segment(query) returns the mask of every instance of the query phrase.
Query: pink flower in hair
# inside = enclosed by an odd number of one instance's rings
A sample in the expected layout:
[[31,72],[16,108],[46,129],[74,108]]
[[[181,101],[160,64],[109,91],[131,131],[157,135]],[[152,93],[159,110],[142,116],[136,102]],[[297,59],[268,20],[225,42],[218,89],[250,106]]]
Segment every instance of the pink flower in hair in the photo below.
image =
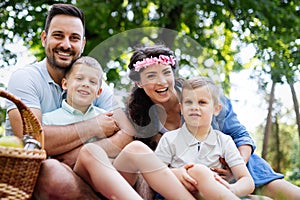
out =
[[176,60],[173,56],[159,55],[159,57],[154,57],[146,58],[141,61],[138,61],[134,64],[133,65],[136,71],[138,72],[140,69],[145,68],[152,65],[156,64],[169,65],[174,66],[175,64],[175,60]]

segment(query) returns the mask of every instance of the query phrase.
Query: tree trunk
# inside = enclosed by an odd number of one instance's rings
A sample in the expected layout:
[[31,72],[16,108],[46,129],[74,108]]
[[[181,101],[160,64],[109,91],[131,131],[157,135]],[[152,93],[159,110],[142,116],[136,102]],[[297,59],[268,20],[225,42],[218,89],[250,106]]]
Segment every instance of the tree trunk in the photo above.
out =
[[276,113],[274,126],[275,132],[274,130],[275,136],[275,146],[276,144],[275,148],[276,154],[275,159],[276,161],[275,160],[276,165],[275,167],[275,171],[280,172],[281,170],[280,163],[281,159],[280,144],[279,131],[280,133],[279,129],[278,116]]
[[270,95],[269,104],[268,113],[266,121],[266,124],[264,132],[264,136],[262,152],[262,159],[263,157],[266,161],[268,146],[268,142],[271,129],[272,123],[272,114],[274,98],[275,88],[276,83],[274,82],[273,81]]
[[296,92],[294,87],[294,83],[292,82],[289,83],[289,84],[291,91],[293,100],[294,108],[296,116],[296,123],[298,128],[298,132],[299,144],[300,146],[300,119],[299,106],[296,94]]

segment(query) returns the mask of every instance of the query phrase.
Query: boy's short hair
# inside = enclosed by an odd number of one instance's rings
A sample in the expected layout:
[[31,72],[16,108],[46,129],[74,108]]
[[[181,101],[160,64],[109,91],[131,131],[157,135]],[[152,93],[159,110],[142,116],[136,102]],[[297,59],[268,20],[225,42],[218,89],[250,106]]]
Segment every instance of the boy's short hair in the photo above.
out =
[[99,75],[100,85],[101,86],[103,76],[103,72],[104,73],[102,68],[100,64],[95,58],[88,56],[82,56],[80,57],[73,62],[71,67],[69,68],[68,69],[65,73],[65,77],[66,77],[71,73],[72,69],[73,66],[79,64],[87,65],[88,66],[98,70],[99,71]]
[[[211,79],[207,77],[201,76],[197,76],[184,81],[182,85],[182,93],[184,89],[188,89],[190,90],[205,86],[206,86],[211,94],[215,106],[219,104],[220,104],[220,98],[222,93],[222,89]],[[181,95],[180,101],[182,102],[182,100],[183,96]]]

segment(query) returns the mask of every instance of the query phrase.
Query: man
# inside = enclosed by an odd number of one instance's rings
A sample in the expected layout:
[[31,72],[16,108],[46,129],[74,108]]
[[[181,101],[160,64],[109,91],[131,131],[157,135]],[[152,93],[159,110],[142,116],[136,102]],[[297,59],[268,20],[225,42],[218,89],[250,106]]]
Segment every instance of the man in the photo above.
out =
[[[75,163],[80,149],[87,140],[94,137],[103,138],[95,142],[105,150],[109,157],[115,157],[125,145],[132,141],[132,136],[129,134],[134,134],[134,129],[117,103],[113,96],[112,92],[106,83],[102,84],[103,91],[101,95],[94,103],[97,106],[109,111],[115,110],[106,114],[102,114],[92,119],[66,126],[43,126],[45,137],[45,149],[48,155],[57,159],[48,159],[43,162],[34,193],[34,197],[38,199],[97,199],[98,197],[86,183],[74,173],[71,167]],[[43,61],[35,63],[17,71],[12,75],[8,85],[8,91],[19,97],[32,111],[41,122],[42,120],[42,114],[60,108],[63,97],[63,91],[61,87],[61,82],[65,72],[71,65],[82,53],[86,42],[85,35],[85,25],[83,12],[79,9],[72,5],[64,4],[54,4],[49,11],[46,21],[45,28],[41,35],[42,44],[45,49],[46,57]],[[20,137],[22,136],[22,125],[20,116],[15,106],[7,101],[7,108],[8,116],[6,126],[7,133],[11,132]],[[121,128],[127,131],[115,133]],[[114,115],[114,119],[110,116]]]

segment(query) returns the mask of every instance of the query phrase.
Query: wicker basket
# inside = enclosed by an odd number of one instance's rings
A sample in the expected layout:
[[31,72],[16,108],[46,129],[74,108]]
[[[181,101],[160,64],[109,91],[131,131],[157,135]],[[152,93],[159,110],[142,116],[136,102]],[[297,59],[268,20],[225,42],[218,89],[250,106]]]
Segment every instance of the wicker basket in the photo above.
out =
[[38,175],[40,167],[42,161],[46,159],[46,152],[44,149],[44,134],[41,125],[38,120],[26,105],[22,101],[11,94],[3,90],[0,90],[0,96],[10,100],[15,103],[20,113],[23,123],[23,135],[28,134],[32,136],[41,143],[41,149],[27,150],[19,148],[5,147],[0,147],[0,199],[3,200],[16,200],[14,199],[26,200],[31,198],[35,185]]

